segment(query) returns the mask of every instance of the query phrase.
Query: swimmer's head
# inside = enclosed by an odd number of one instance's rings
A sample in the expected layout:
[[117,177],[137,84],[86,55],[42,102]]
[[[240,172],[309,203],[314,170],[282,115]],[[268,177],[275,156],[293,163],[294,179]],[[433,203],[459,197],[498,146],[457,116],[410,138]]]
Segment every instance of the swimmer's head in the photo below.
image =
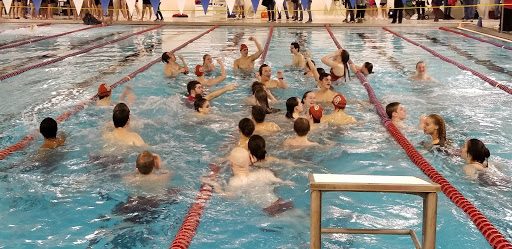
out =
[[310,116],[312,119],[314,123],[320,123],[320,121],[323,115],[323,108],[319,105],[312,105],[314,106],[310,106],[309,111]]
[[248,170],[248,168],[250,164],[249,152],[245,149],[240,147],[235,147],[231,152],[229,157],[230,163],[230,164],[234,171],[234,174],[236,169],[243,169]]
[[176,59],[173,53],[169,52],[164,52],[162,55],[162,62],[167,63],[170,61],[168,60],[176,61]]
[[248,142],[248,147],[250,154],[254,156],[258,161],[263,160],[265,159],[266,155],[266,146],[265,141],[263,137],[259,135],[252,135]]
[[240,48],[241,54],[246,55],[248,55],[248,46],[245,44],[241,44]]
[[484,161],[489,159],[488,158],[490,157],[490,153],[488,149],[483,142],[477,139],[470,139],[462,146],[461,151],[461,157],[467,161],[468,163],[472,161],[475,161],[484,164]]
[[48,117],[44,119],[41,121],[39,130],[43,137],[47,139],[52,139],[56,138],[58,129],[57,126],[57,122],[52,118]]
[[257,90],[260,89],[266,90],[266,88],[264,84],[258,81],[254,81],[252,85],[251,86],[251,91],[253,95],[254,95]]
[[150,174],[153,170],[155,166],[155,159],[152,153],[146,150],[145,150],[141,152],[137,158],[136,163],[136,167],[139,173],[145,175],[146,175]]
[[306,107],[309,112],[309,107],[315,104],[316,102],[316,94],[314,92],[310,91],[304,93],[302,98],[302,102]]
[[345,97],[341,94],[338,94],[333,98],[332,103],[333,105],[335,110],[339,109],[344,110],[346,106],[346,102],[347,102]]
[[294,130],[299,137],[306,136],[310,130],[310,125],[308,120],[300,117],[296,119],[294,123]]
[[98,93],[97,94],[100,100],[104,98],[110,97],[111,95],[111,87],[106,84],[101,84],[98,89]]
[[250,137],[253,133],[255,129],[255,125],[253,121],[251,119],[247,118],[244,118],[240,120],[238,126],[240,133],[246,137]]
[[114,107],[113,116],[113,120],[115,128],[121,128],[126,126],[129,120],[130,115],[130,111],[127,105],[123,103],[119,103]]
[[297,97],[290,97],[286,102],[286,104],[287,112],[285,116],[290,119],[293,119],[293,113],[297,111],[298,112],[302,112],[303,110],[303,105]]
[[404,107],[398,102],[392,102],[386,106],[386,112],[388,116],[390,119],[397,118],[401,120],[404,120],[406,117],[406,111]]
[[268,99],[268,95],[266,91],[262,89],[259,89],[255,91],[254,96],[256,100],[256,104],[266,109],[267,109],[271,108],[269,106]]
[[202,97],[202,95],[198,94],[195,96],[194,107],[195,109],[198,113],[203,114],[209,114],[211,110],[211,106],[208,100]]
[[198,94],[203,94],[203,90],[202,85],[199,81],[193,80],[195,81],[190,81],[187,85],[187,89],[189,96],[194,96]]
[[259,73],[261,77],[265,80],[270,80],[271,75],[271,71],[270,67],[266,64],[262,64],[259,68]]
[[317,73],[320,75],[327,72],[324,71],[326,70],[322,68],[317,68]]
[[363,65],[362,69],[361,67],[361,72],[366,76],[373,73],[373,64],[369,62],[365,62]]
[[296,52],[300,52],[300,45],[296,42],[292,42],[294,43],[291,43],[290,47],[290,51],[292,54]]
[[325,89],[330,89],[331,85],[331,78],[330,74],[326,73],[323,73],[319,75],[319,79],[321,82],[321,87]]
[[439,145],[444,146],[444,145],[446,141],[446,129],[444,120],[440,115],[436,114],[430,114],[425,120],[424,127],[423,129],[425,134],[432,135],[430,136],[435,137],[437,136],[439,140]]
[[208,64],[212,64],[213,63],[213,59],[212,58],[209,54],[205,54],[203,57],[203,64],[210,63]]
[[343,64],[347,64],[350,59],[349,54],[350,53],[346,50],[342,50],[341,53],[341,60]]
[[195,70],[195,74],[199,77],[203,76],[204,74],[204,70],[202,66],[200,65],[196,65]]
[[418,74],[423,74],[426,72],[427,66],[426,68],[426,63],[422,61],[419,61],[416,65],[416,70]]
[[264,122],[266,116],[266,112],[265,108],[264,108],[260,106],[252,106],[251,113],[253,119],[255,123],[260,123]]

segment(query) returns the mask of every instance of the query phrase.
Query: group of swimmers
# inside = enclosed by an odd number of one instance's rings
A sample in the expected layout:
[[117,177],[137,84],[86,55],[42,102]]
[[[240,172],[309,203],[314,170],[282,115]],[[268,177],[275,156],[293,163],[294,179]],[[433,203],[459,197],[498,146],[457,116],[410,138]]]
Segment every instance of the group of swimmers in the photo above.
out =
[[[253,196],[254,202],[270,215],[276,215],[293,207],[293,203],[284,201],[274,194],[274,183],[292,185],[294,183],[277,178],[268,168],[267,162],[279,162],[290,165],[296,165],[292,162],[267,156],[264,136],[281,132],[281,128],[274,122],[265,121],[267,114],[275,118],[279,110],[270,106],[278,101],[269,90],[273,88],[288,88],[283,73],[278,70],[276,79],[272,79],[271,67],[263,63],[255,74],[256,80],[251,86],[252,96],[246,100],[251,106],[251,118],[242,118],[238,124],[240,139],[229,155],[229,160],[233,175],[225,188],[214,179],[206,177],[201,180],[214,187],[216,191],[229,197],[238,196]],[[292,96],[286,100],[286,113],[284,117],[293,122],[293,129],[297,136],[283,140],[283,146],[301,148],[320,145],[307,139],[307,135],[311,129],[321,129],[325,124],[344,125],[359,123],[355,118],[345,113],[347,101],[343,94],[334,92],[331,85],[333,81],[346,81],[350,76],[350,71],[367,76],[374,72],[372,63],[366,62],[360,66],[352,64],[348,66],[349,52],[341,49],[324,57],[320,60],[331,69],[328,74],[323,68],[317,68],[309,52],[301,54],[299,44],[294,42],[289,46],[292,56],[292,64],[286,66],[297,69],[304,69],[304,76],[313,78],[316,83],[316,90],[304,92],[302,98]],[[187,83],[187,96],[184,101],[186,106],[192,107],[198,115],[208,115],[211,111],[211,101],[223,94],[236,88],[236,85],[228,85],[208,94],[204,93],[203,86],[214,86],[226,80],[226,70],[222,61],[217,59],[220,69],[220,76],[204,76],[218,70],[210,55],[203,55],[203,64],[195,66],[194,71],[197,78]],[[128,86],[121,95],[119,102],[113,109],[112,119],[114,128],[102,136],[109,143],[148,147],[141,136],[128,129],[130,122],[130,111],[129,106],[136,98]],[[167,184],[173,172],[164,169],[159,156],[144,149],[136,160],[136,171],[125,178],[125,182],[144,188],[148,182],[158,181],[163,187]],[[469,178],[474,178],[486,171],[490,152],[480,140],[470,139],[465,143],[460,152],[461,157],[465,159],[467,164],[462,168]],[[442,117],[436,114],[421,115],[419,128],[431,137],[430,147],[443,148],[451,146],[451,141],[447,139],[445,123]],[[234,72],[252,75],[255,60],[259,58],[263,50],[254,37],[250,37],[257,49],[256,53],[249,55],[247,44],[240,45],[240,58],[234,61]],[[56,148],[65,142],[65,136],[57,136],[57,123],[52,118],[46,118],[41,122],[40,131],[45,141],[41,148]],[[190,74],[189,68],[184,58],[178,55],[183,65],[178,64],[174,53],[166,52],[161,55],[166,77],[173,77],[181,73]],[[407,116],[404,106],[397,102],[386,105],[386,111],[393,124],[400,129],[406,128],[403,121]],[[103,84],[98,87],[99,106],[114,106],[111,100],[112,92],[108,85]],[[411,80],[436,82],[433,78],[426,74],[426,63],[418,62],[416,66],[417,75],[411,76]],[[332,107],[332,113],[325,115],[324,111]]]

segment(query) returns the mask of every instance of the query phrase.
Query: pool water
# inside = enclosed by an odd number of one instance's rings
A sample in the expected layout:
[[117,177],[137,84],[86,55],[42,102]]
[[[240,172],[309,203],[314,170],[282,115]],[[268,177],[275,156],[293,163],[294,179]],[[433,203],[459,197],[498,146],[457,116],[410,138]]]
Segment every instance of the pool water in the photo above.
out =
[[[0,220],[4,227],[0,235],[0,248],[164,248],[170,245],[199,189],[201,176],[207,174],[210,162],[221,165],[221,178],[228,182],[231,172],[223,159],[239,140],[237,125],[241,118],[250,116],[249,106],[242,104],[254,79],[232,74],[232,68],[240,43],[249,44],[249,54],[257,49],[247,38],[254,36],[263,46],[270,28],[218,28],[176,53],[184,56],[190,68],[202,63],[202,55],[206,53],[222,58],[228,70],[228,79],[218,86],[209,87],[210,91],[228,84],[237,84],[238,88],[212,101],[212,114],[202,118],[183,105],[187,82],[193,79],[192,75],[166,79],[160,63],[113,91],[113,99],[117,99],[125,86],[130,86],[138,97],[131,107],[131,128],[142,136],[152,152],[161,155],[165,166],[174,173],[169,187],[179,192],[165,199],[157,209],[143,214],[144,219],[120,213],[117,207],[133,195],[132,190],[124,185],[122,178],[134,170],[134,162],[141,148],[107,151],[101,136],[111,118],[112,108],[101,108],[91,105],[58,125],[67,136],[66,145],[49,153],[40,153],[37,148],[42,142],[41,136],[28,147],[1,161],[0,176]],[[297,41],[310,52],[318,67],[328,68],[320,62],[322,56],[335,52],[336,48],[325,28],[275,28],[266,61],[274,71],[283,70],[289,89],[271,90],[280,101],[273,106],[282,112],[266,116],[267,120],[277,122],[283,130],[278,136],[265,136],[269,155],[293,161],[301,167],[270,165],[278,177],[296,182],[296,186],[281,186],[275,189],[278,196],[294,202],[296,209],[276,218],[269,217],[247,200],[229,200],[214,194],[207,205],[191,248],[309,248],[309,198],[308,173],[327,173],[425,176],[411,161],[382,125],[368,99],[367,93],[355,77],[345,83],[335,84],[335,90],[345,95],[349,102],[345,111],[363,123],[344,127],[330,127],[310,133],[309,139],[325,145],[320,149],[284,150],[281,145],[285,138],[293,136],[292,123],[284,118],[285,100],[313,89],[316,84],[300,72],[283,68],[292,62],[288,44]],[[419,142],[429,139],[415,128],[422,113],[438,113],[446,119],[448,137],[460,146],[468,138],[478,138],[484,141],[491,152],[490,163],[499,165],[506,175],[510,175],[512,136],[512,115],[508,110],[512,100],[508,94],[406,42],[380,29],[334,29],[333,33],[357,65],[369,61],[374,64],[374,73],[367,78],[383,104],[399,101],[406,107],[408,117],[405,123],[410,127],[404,134],[429,162],[461,192],[510,240],[512,229],[511,193],[509,186],[488,186],[464,178],[462,159],[425,151]],[[0,100],[0,148],[6,148],[37,128],[41,120],[48,116],[55,118],[95,94],[100,83],[113,83],[209,28],[181,28],[165,27],[30,71],[1,82]],[[395,228],[414,229],[421,237],[422,202],[420,197],[394,194],[352,193],[328,193],[323,196],[323,227],[374,228]],[[510,83],[511,56],[496,47],[434,29],[411,30],[395,28],[394,30],[504,84]],[[42,56],[51,52],[62,55],[148,28],[132,26],[114,26],[99,28],[2,51],[0,55],[1,70],[18,64],[31,65],[45,60]],[[436,248],[490,248],[486,240],[462,211],[441,194],[439,194]],[[408,236],[360,235],[323,235],[323,248],[413,248],[413,243]],[[419,59],[427,62],[428,72],[440,83],[416,83],[409,80]],[[53,25],[37,28],[49,35],[81,28],[77,25]],[[1,32],[2,43],[35,34]]]

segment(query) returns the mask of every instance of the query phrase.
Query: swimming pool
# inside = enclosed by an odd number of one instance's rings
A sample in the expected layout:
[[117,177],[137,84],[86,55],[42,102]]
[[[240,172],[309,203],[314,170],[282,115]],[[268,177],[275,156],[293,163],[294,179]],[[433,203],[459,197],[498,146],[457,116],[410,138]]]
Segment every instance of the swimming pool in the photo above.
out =
[[[233,75],[230,69],[238,55],[238,47],[230,49],[225,46],[237,36],[254,52],[256,47],[246,39],[254,35],[263,46],[270,29],[263,28],[218,28],[180,51],[191,68],[200,63],[203,54],[222,55],[228,70],[227,83],[237,83],[239,88],[212,101],[213,111],[209,117],[197,117],[182,105],[186,84],[193,76],[180,76],[175,79],[165,79],[160,63],[125,84],[132,87],[138,98],[132,106],[132,126],[175,173],[170,186],[180,189],[179,195],[148,216],[151,221],[123,222],[123,216],[111,210],[129,197],[131,190],[125,187],[121,178],[133,170],[138,147],[103,159],[101,133],[111,116],[111,108],[88,107],[58,126],[68,135],[66,146],[43,157],[35,157],[41,138],[27,148],[2,161],[0,212],[2,223],[8,225],[0,235],[0,246],[7,248],[59,247],[72,248],[161,248],[169,246],[200,186],[199,177],[207,173],[209,163],[215,162],[233,148],[238,138],[236,125],[241,118],[250,115],[248,107],[240,104],[253,80]],[[293,201],[297,210],[277,218],[266,217],[259,208],[243,200],[229,201],[214,194],[207,206],[191,248],[309,248],[309,200],[308,173],[378,174],[424,176],[386,131],[372,107],[365,102],[368,98],[365,90],[353,76],[349,82],[334,86],[350,100],[346,112],[363,121],[362,125],[329,128],[311,133],[310,139],[325,144],[334,141],[336,145],[325,150],[285,151],[281,146],[283,136],[266,137],[268,154],[302,164],[298,168],[278,164],[273,167],[279,177],[296,183],[295,187],[283,186],[276,189],[279,196]],[[491,162],[501,162],[507,175],[512,157],[507,150],[512,145],[511,115],[507,108],[511,103],[510,96],[475,77],[382,30],[381,29],[331,29],[357,65],[370,60],[376,72],[368,78],[380,100],[386,104],[395,101],[403,102],[408,112],[407,125],[416,126],[421,113],[440,113],[448,125],[448,136],[460,145],[468,138],[481,138],[491,150]],[[169,51],[208,28],[170,28],[166,27],[28,72],[1,82],[1,101],[0,149],[13,144],[35,128],[45,116],[57,117],[81,101],[95,94],[99,83],[113,83],[160,56],[162,51]],[[328,193],[323,196],[323,227],[344,226],[354,228],[402,228],[421,229],[421,201],[419,197],[397,195]],[[419,142],[426,139],[420,131],[403,133],[434,167],[468,198],[510,240],[512,210],[509,206],[512,196],[508,187],[487,187],[463,178],[462,160],[422,150]],[[498,48],[429,28],[418,32],[395,28],[394,30],[431,48],[504,84],[510,81],[511,56]],[[315,83],[302,77],[300,72],[285,70],[283,64],[290,64],[289,43],[296,41],[305,45],[318,65],[321,57],[337,49],[325,29],[309,29],[275,28],[267,58],[274,71],[283,69],[290,89],[272,91],[282,101],[274,106],[283,110],[286,99],[314,88]],[[72,49],[77,50],[147,28],[143,27],[114,26],[90,30],[3,51],[0,56],[2,68],[24,61],[31,65],[49,51],[65,53],[75,44],[96,40]],[[440,193],[438,208],[437,248],[489,248],[488,243],[464,213]],[[323,248],[412,248],[413,244],[408,237],[332,235],[323,237]],[[440,83],[413,83],[407,79],[419,59],[427,62],[428,70]],[[284,138],[292,135],[291,125],[282,113],[266,117],[282,126]],[[82,26],[58,25],[44,32],[62,33]],[[231,173],[223,163],[221,176],[227,180]],[[123,86],[114,90],[114,99],[119,96]],[[13,35],[2,33],[1,38],[16,39]],[[478,57],[478,63],[469,62]],[[155,50],[148,49],[154,43]]]

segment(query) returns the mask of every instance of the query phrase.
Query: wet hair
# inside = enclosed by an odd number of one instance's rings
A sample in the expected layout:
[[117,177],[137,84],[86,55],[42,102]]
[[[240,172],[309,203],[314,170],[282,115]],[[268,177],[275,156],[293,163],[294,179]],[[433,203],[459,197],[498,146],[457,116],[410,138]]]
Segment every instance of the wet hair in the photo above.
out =
[[252,106],[252,108],[251,113],[253,118],[256,123],[260,123],[264,122],[266,114],[266,110],[263,107],[259,106]]
[[161,58],[162,62],[167,63],[168,63],[170,58],[171,58],[170,55],[167,54],[167,52],[165,52],[163,53]]
[[342,62],[344,67],[344,72],[343,77],[346,82],[346,76],[348,75],[350,81],[350,76],[349,71],[348,62],[350,59],[350,58],[349,54],[347,50],[342,50],[341,55]]
[[291,43],[292,46],[296,49],[297,49],[298,52],[300,52],[300,45],[296,42]]
[[264,89],[264,84],[258,81],[254,81],[252,85],[251,86],[251,91],[253,95],[255,95],[253,94],[257,91],[256,90],[260,89]]
[[136,167],[141,174],[146,175],[150,174],[155,166],[155,160],[152,153],[146,150],[145,150],[141,152],[137,158],[136,163]]
[[253,133],[255,129],[255,127],[254,123],[251,119],[247,118],[244,118],[239,121],[238,127],[242,134],[247,137],[250,137]]
[[203,65],[205,61],[207,57],[208,55],[209,57],[209,54],[205,54],[204,56],[203,54]]
[[386,113],[388,116],[390,120],[392,117],[392,113],[396,112],[397,111],[400,104],[399,102],[393,102],[389,104],[386,107]]
[[270,67],[266,64],[262,64],[259,68],[259,73],[261,77],[263,70],[263,68],[268,67]]
[[325,73],[325,69],[321,68],[317,68],[317,71],[319,75],[323,73]]
[[254,156],[259,161],[264,160],[267,152],[266,152],[265,148],[266,146],[265,141],[263,137],[259,135],[252,135],[248,142],[248,147],[250,154]]
[[130,113],[130,111],[127,105],[123,103],[120,103],[116,105],[113,112],[113,120],[115,128],[124,127],[127,123],[129,119]]
[[439,127],[437,131],[438,133],[439,145],[443,147],[444,147],[447,139],[446,136],[446,128],[444,120],[440,115],[436,114],[431,114],[427,117],[430,118],[435,122],[433,123]]
[[194,109],[198,112],[199,112],[199,108],[202,108],[204,104],[204,103],[208,101],[207,99],[202,97],[202,95],[198,94],[196,94],[194,104]]
[[423,61],[419,61],[416,65],[416,69],[419,65],[420,64],[425,64],[425,65],[427,64]]
[[308,91],[304,93],[301,101],[303,105],[304,104],[305,104],[304,100],[306,99],[308,94],[312,92],[313,91]]
[[324,72],[324,73],[319,74],[319,80],[322,81],[323,81],[323,79],[330,76],[330,74]]
[[297,97],[290,97],[286,102],[287,113],[285,114],[286,118],[293,119],[293,115],[295,108],[295,107],[299,105],[299,101]]
[[52,118],[48,117],[44,119],[41,121],[39,130],[43,137],[47,139],[51,139],[56,138],[58,128],[57,126],[57,122]]
[[190,81],[187,85],[187,90],[189,95],[190,95],[192,90],[194,90],[197,84],[202,84],[198,81],[194,80],[192,81]]
[[467,141],[467,154],[470,155],[472,160],[483,164],[486,159],[487,161],[490,156],[490,153],[488,149],[483,142],[477,139],[471,139]]
[[308,120],[304,118],[297,118],[294,123],[294,130],[297,134],[299,136],[306,136],[310,130],[310,125]]
[[369,62],[365,62],[363,66],[367,69],[368,73],[371,74],[373,73],[373,64]]
[[271,108],[270,107],[268,103],[268,96],[265,90],[261,89],[259,89],[255,91],[254,96],[258,105],[265,109],[267,114],[279,112],[279,109]]
[[110,95],[105,95],[103,96],[98,96],[99,100],[101,100],[105,98],[112,96]]

